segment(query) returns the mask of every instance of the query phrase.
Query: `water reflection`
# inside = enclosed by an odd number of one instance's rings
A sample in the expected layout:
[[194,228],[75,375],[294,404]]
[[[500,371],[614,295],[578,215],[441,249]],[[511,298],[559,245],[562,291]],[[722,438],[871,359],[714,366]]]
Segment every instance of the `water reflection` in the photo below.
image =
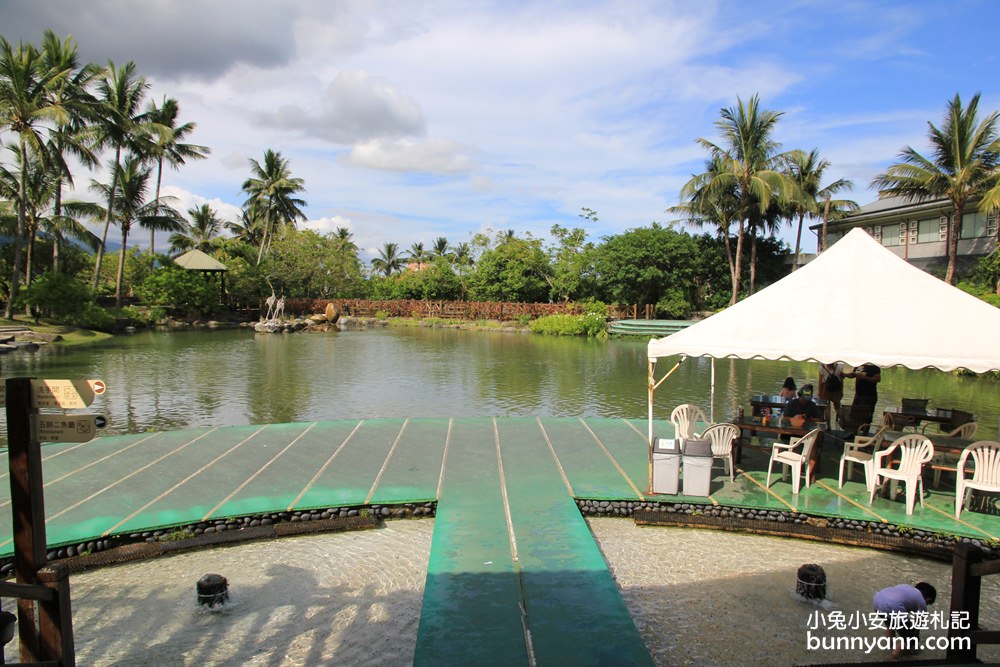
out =
[[[604,341],[425,328],[395,328],[320,334],[255,334],[245,330],[200,332],[141,333],[82,348],[46,347],[34,353],[14,353],[3,358],[2,377],[101,378],[110,388],[89,410],[109,416],[108,434],[193,427],[338,419],[467,416],[566,416],[643,418],[646,414],[646,341],[627,339]],[[931,407],[960,407],[980,414],[979,438],[996,438],[1000,398],[995,381],[938,372],[885,368],[879,390],[881,406],[899,405],[902,397],[931,397]],[[716,360],[715,418],[728,420],[752,393],[774,392],[789,374],[799,383],[817,381],[816,363]],[[709,407],[711,363],[706,359],[689,359],[657,390],[655,413],[664,419],[678,403],[690,402]],[[660,376],[673,365],[673,360],[662,360],[657,371]],[[853,383],[848,381],[846,403],[853,399]]]

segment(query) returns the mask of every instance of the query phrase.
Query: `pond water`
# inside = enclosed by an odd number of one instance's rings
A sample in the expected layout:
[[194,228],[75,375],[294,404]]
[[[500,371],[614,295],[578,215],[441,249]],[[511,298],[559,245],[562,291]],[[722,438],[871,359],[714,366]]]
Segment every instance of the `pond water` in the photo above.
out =
[[[363,418],[529,416],[646,417],[646,341],[639,339],[594,340],[423,327],[394,327],[321,334],[256,334],[248,330],[143,332],[84,347],[45,346],[35,352],[15,352],[0,358],[0,377],[102,378],[109,388],[88,410],[108,417],[107,435],[197,427]],[[899,405],[901,397],[931,397],[931,407],[960,407],[979,414],[979,438],[995,439],[1000,412],[1000,394],[995,380],[924,370],[888,368],[879,387],[880,406]],[[798,384],[817,381],[816,363],[716,360],[716,421],[732,417],[741,401],[746,408],[751,393],[776,392],[785,376],[794,376]],[[689,401],[707,407],[710,397],[710,361],[690,358],[656,391],[656,417],[667,418],[675,405]],[[853,382],[848,379],[845,403],[853,396]],[[661,360],[659,375],[673,364]]]

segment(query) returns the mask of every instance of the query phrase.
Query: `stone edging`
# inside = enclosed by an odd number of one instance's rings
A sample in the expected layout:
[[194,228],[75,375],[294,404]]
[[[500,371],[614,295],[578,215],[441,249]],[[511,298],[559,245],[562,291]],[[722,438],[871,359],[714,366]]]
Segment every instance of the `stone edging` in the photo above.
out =
[[[382,520],[435,516],[437,502],[395,504],[393,505],[371,505],[270,513],[207,521],[161,529],[123,534],[50,549],[47,555],[48,561],[64,563],[73,573],[96,567],[157,557],[166,553],[231,544],[250,540],[267,539],[320,532],[354,530],[376,527]],[[14,567],[13,556],[0,560],[0,578],[12,576]]]
[[795,511],[665,502],[635,501],[618,501],[579,499],[577,503],[583,516],[611,516],[632,517],[637,524],[719,529],[746,533],[820,540],[834,543],[903,552],[945,561],[951,561],[954,545],[960,541],[981,548],[986,559],[1000,558],[1000,549],[996,544],[973,538],[938,533],[874,521],[814,516]]

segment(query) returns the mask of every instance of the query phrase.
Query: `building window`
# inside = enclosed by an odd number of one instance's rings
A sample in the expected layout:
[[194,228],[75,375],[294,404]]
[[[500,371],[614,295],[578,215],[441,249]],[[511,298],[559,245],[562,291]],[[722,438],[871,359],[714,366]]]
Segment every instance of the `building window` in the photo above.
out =
[[939,221],[934,219],[921,220],[917,224],[917,231],[916,235],[918,243],[924,243],[937,242],[940,240],[939,233]]
[[892,224],[876,227],[879,232],[876,236],[877,240],[880,236],[883,245],[889,247],[893,247],[901,245],[905,240],[905,225],[901,229],[899,225]]
[[947,241],[948,237],[949,218],[947,216],[943,216],[939,219],[938,232],[938,241]]
[[877,241],[881,243],[882,239],[882,230],[881,226],[875,226],[867,228],[868,233]]
[[989,237],[994,237],[996,233],[996,213],[991,213],[990,215],[980,212],[972,212],[963,214],[963,220],[961,238],[965,239]]

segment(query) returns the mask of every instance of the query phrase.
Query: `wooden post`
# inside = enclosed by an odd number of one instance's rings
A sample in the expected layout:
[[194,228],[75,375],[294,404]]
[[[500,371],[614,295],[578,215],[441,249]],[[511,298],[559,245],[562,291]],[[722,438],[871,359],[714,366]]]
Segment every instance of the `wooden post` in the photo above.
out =
[[68,568],[60,563],[41,568],[37,574],[42,585],[53,590],[55,594],[51,600],[39,601],[39,629],[43,653],[46,658],[58,661],[60,667],[75,667],[75,652],[72,628],[71,600]]
[[[982,551],[977,547],[964,543],[958,543],[954,546],[952,580],[952,592],[950,608],[951,616],[960,611],[969,611],[969,628],[959,630],[949,623],[948,638],[970,636],[978,627],[981,586],[981,577],[972,574],[970,567],[982,560]],[[975,643],[968,649],[954,646],[958,643],[953,641],[948,644],[946,659],[949,664],[968,664],[977,662]]]
[[[6,403],[12,518],[12,531],[14,539],[14,559],[16,582],[25,584],[38,585],[37,571],[47,563],[41,456],[39,444],[31,437],[32,391],[31,378],[8,378],[6,382]],[[32,662],[41,659],[34,603],[30,600],[18,599],[18,627],[21,662]]]

